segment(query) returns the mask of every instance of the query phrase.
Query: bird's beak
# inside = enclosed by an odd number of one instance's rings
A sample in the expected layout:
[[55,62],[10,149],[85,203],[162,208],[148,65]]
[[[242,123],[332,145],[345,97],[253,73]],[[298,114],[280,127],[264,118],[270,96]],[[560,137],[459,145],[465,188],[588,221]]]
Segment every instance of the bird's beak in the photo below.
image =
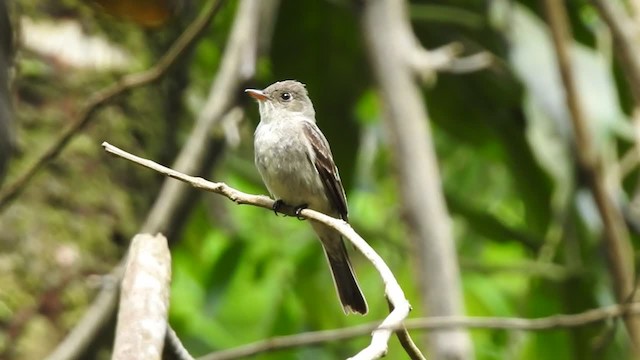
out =
[[263,101],[268,99],[268,97],[262,90],[250,89],[246,89],[245,92],[246,93],[250,96],[254,98],[259,101]]

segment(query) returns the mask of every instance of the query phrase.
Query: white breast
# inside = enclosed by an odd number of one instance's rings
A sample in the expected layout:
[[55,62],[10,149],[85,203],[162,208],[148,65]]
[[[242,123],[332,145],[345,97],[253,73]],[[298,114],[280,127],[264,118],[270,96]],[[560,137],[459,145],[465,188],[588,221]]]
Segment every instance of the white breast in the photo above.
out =
[[302,128],[293,121],[279,121],[266,124],[260,123],[256,129],[254,141],[255,163],[268,190],[275,199],[280,199],[290,205],[295,206],[306,204],[311,208],[321,211],[325,211],[329,203],[324,193],[324,189],[316,169],[310,157],[312,153],[309,143],[304,136]]

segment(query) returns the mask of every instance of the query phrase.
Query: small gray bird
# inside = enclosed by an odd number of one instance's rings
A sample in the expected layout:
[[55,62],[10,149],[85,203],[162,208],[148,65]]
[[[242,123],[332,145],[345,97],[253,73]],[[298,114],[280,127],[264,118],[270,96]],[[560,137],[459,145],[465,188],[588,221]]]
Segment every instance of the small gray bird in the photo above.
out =
[[[344,189],[327,140],[316,124],[315,111],[304,84],[293,80],[287,80],[272,84],[263,90],[247,89],[246,93],[259,101],[260,122],[256,129],[254,139],[255,163],[268,190],[277,201],[274,210],[282,203],[302,209],[306,207],[347,221],[347,203]],[[345,313],[353,312],[365,315],[368,310],[367,304],[354,275],[344,243],[340,234],[327,226],[313,222],[311,224],[322,244],[331,269],[336,289]]]

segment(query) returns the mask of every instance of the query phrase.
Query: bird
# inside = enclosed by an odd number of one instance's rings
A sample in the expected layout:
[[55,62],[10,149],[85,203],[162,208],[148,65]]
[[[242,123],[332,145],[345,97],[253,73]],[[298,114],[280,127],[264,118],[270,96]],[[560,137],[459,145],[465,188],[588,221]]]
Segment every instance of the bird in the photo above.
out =
[[[283,203],[296,208],[296,215],[301,209],[308,208],[348,222],[348,211],[346,195],[328,141],[317,125],[314,107],[310,99],[305,85],[295,80],[285,80],[274,83],[262,90],[246,89],[247,94],[258,101],[260,120],[254,134],[254,156],[255,164],[267,189],[275,200],[274,211]],[[332,275],[337,294],[345,314],[354,313],[365,315],[368,311],[368,306],[353,270],[345,244],[339,232],[321,223],[312,222],[311,226],[322,244]]]

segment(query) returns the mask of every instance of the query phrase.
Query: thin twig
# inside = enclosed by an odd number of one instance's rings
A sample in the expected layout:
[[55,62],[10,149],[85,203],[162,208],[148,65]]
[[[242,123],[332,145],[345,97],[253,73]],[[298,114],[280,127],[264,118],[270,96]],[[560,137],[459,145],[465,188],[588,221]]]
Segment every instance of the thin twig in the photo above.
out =
[[[410,336],[406,327],[402,324],[401,328],[396,330],[395,332],[401,345],[405,350],[411,359],[412,360],[427,360],[415,344]],[[391,302],[387,299],[389,311],[393,311],[393,306]]]
[[[620,303],[627,302],[634,289],[634,276],[633,253],[627,228],[620,210],[613,202],[605,186],[603,167],[593,145],[588,124],[579,100],[579,96],[572,70],[568,43],[571,39],[566,10],[562,2],[555,0],[545,0],[544,4],[551,30],[558,66],[565,90],[565,100],[570,113],[575,135],[576,150],[579,163],[585,174],[604,226],[604,241],[609,259],[610,272],[614,282],[616,297]],[[625,317],[624,321],[634,348],[640,351],[640,319],[633,317]]]
[[[636,23],[632,17],[627,14],[623,8],[623,2],[615,0],[591,0],[601,17],[608,26],[611,31],[617,50],[616,55],[618,55],[632,94],[635,100],[636,106],[640,106],[640,58],[638,55],[640,52],[640,43],[638,43],[638,34],[640,24]],[[639,2],[633,1],[634,4]]]
[[[532,331],[544,331],[579,327],[616,318],[625,315],[640,315],[640,302],[622,305],[614,305],[593,309],[580,313],[568,315],[562,314],[533,319],[521,318],[491,317],[429,317],[405,320],[404,326],[408,329],[429,331],[456,328]],[[370,323],[347,328],[303,333],[293,335],[276,337],[245,345],[232,349],[211,353],[197,360],[232,360],[268,352],[345,340],[366,335],[378,325]]]
[[410,69],[423,81],[430,82],[437,72],[445,72],[459,74],[475,72],[488,68],[493,64],[495,57],[487,51],[481,51],[472,55],[462,57],[463,46],[459,43],[455,42],[430,50],[424,49],[416,40],[416,43],[409,52],[408,60]]
[[170,348],[173,355],[179,360],[194,360],[194,359],[182,343],[179,338],[175,331],[169,326],[167,326],[167,330],[165,340],[166,348]]
[[[637,37],[640,33],[640,1],[634,0],[629,2],[631,12],[625,11],[624,2],[608,0],[591,0],[601,17],[610,29],[615,44],[616,54],[622,68],[626,75],[625,77],[635,101],[635,107],[632,113],[632,122],[634,126],[635,151],[629,151],[630,157],[625,156],[621,164],[621,175],[623,179],[626,171],[630,170],[629,164],[635,168],[638,161],[638,152],[640,152],[640,56],[640,44]],[[636,189],[632,197],[632,203],[637,203],[640,199],[640,185],[636,184]]]
[[[301,217],[322,223],[338,231],[356,247],[374,266],[379,273],[385,285],[385,295],[393,306],[393,310],[373,332],[371,344],[351,359],[376,359],[381,353],[380,348],[386,349],[388,341],[394,329],[398,328],[407,317],[411,307],[393,274],[384,261],[363,238],[359,236],[348,223],[340,219],[334,218],[310,209],[304,209],[298,213]],[[216,193],[225,196],[238,204],[248,204],[269,209],[273,209],[274,201],[266,196],[249,194],[236,190],[221,182],[214,183],[199,177],[190,176],[161,165],[147,159],[141,158],[105,142],[102,145],[107,152],[148,168],[170,177],[180,180],[196,188]]]
[[84,128],[94,119],[94,114],[103,107],[109,104],[122,95],[135,88],[150,84],[161,79],[176,62],[205,31],[213,18],[221,8],[225,0],[212,0],[206,4],[204,9],[196,19],[180,36],[154,66],[147,70],[138,73],[126,75],[115,83],[97,92],[88,99],[86,104],[69,126],[63,130],[60,136],[41,154],[37,158],[33,164],[13,181],[0,191],[0,211],[6,208],[25,188],[39,170],[47,163],[56,157],[66,146],[75,135]]

